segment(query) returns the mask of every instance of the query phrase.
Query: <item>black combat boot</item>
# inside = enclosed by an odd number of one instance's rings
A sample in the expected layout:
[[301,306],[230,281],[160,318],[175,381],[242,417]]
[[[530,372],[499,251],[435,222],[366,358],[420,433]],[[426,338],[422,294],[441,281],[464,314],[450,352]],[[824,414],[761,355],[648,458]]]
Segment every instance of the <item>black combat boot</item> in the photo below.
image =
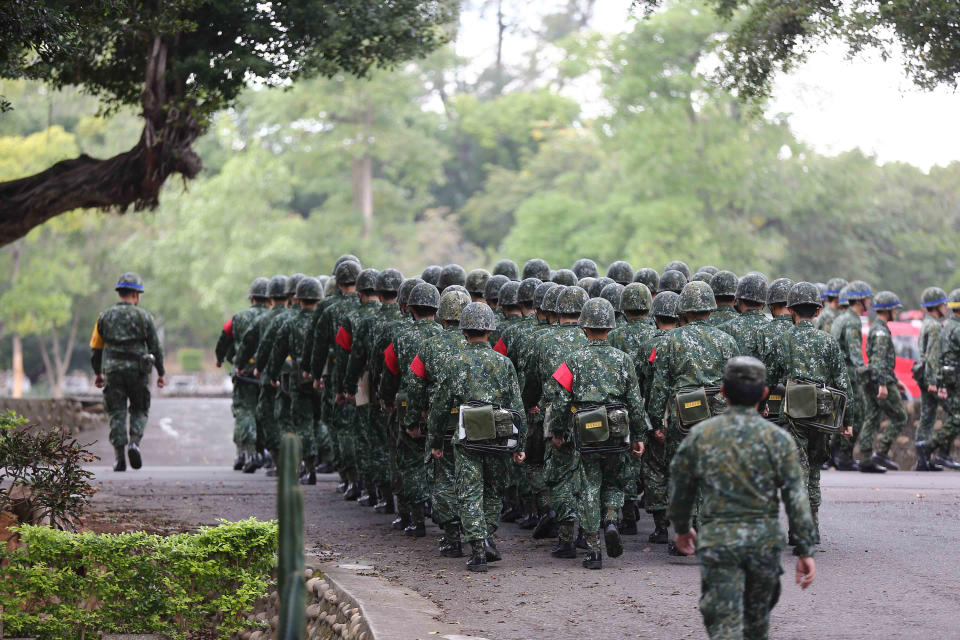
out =
[[887,452],[875,452],[871,457],[871,462],[876,465],[878,465],[890,470],[899,470],[899,465],[887,456]]
[[550,537],[551,528],[555,521],[556,513],[553,509],[549,509],[540,519],[533,531],[533,539],[544,539]]
[[582,566],[588,569],[597,570],[602,569],[602,556],[600,551],[592,551],[586,556],[582,562]]
[[615,521],[613,520],[607,520],[603,525],[605,543],[607,555],[612,558],[619,557],[623,552],[623,547],[621,537]]
[[470,558],[466,566],[469,571],[478,572],[488,572],[487,562],[484,549],[483,541],[472,541],[471,544],[472,549]]
[[255,473],[262,463],[261,464],[260,454],[258,453],[248,457],[241,471],[246,474],[250,474]]
[[319,463],[316,468],[317,474],[326,474],[333,473],[335,470],[333,464],[327,461]]
[[140,469],[142,466],[142,457],[137,442],[130,442],[127,449],[127,454],[131,468],[136,469]]
[[655,529],[648,537],[648,542],[655,544],[665,544],[669,541],[668,532],[668,521],[665,511],[657,511],[653,513]]
[[423,503],[412,505],[410,516],[410,522],[404,530],[404,535],[410,537],[416,537],[418,538],[426,536],[425,526],[424,509]]
[[239,452],[235,458],[233,466],[233,471],[241,471],[244,467],[246,463],[246,457],[243,452]]
[[410,523],[409,515],[405,513],[401,513],[397,518],[392,521],[391,525],[394,530],[405,530]]
[[367,493],[361,496],[358,500],[358,502],[361,506],[372,507],[378,503],[376,487],[371,482],[366,485],[367,489]]
[[126,472],[126,459],[124,449],[121,445],[120,447],[114,447],[115,451],[115,464],[112,471],[119,472]]
[[876,463],[872,454],[870,457],[864,457],[864,459],[860,461],[859,471],[865,473],[886,473],[887,468]]
[[584,533],[582,528],[580,528],[577,536],[575,542],[575,546],[580,549],[587,550],[589,549]]
[[626,500],[622,510],[622,520],[618,528],[620,535],[638,535],[637,523],[638,517],[638,510],[635,503],[631,500]]
[[306,461],[305,472],[301,477],[299,482],[303,485],[316,485],[317,481],[317,476],[313,457],[312,456]]
[[440,548],[440,555],[444,557],[456,558],[463,557],[463,553],[460,536],[460,527],[456,524],[447,524],[444,528],[444,534]]
[[948,453],[941,454],[939,453],[935,453],[933,459],[933,463],[939,466],[955,470],[960,470],[960,463],[959,463],[952,459]]
[[385,514],[391,514],[395,513],[393,496],[389,485],[381,485],[378,489],[378,493],[380,497],[380,501],[375,505],[374,510],[376,513]]
[[567,559],[573,559],[577,557],[577,552],[575,544],[571,541],[560,541],[551,551],[551,556],[556,558]]
[[361,493],[360,487],[356,480],[356,477],[354,473],[346,474],[347,486],[343,494],[343,499],[346,501],[355,501],[360,497]]
[[836,460],[835,467],[837,471],[856,471],[860,470],[859,463],[851,458],[838,457]]
[[485,556],[487,562],[495,562],[500,561],[502,557],[496,546],[492,537],[483,540],[483,545]]

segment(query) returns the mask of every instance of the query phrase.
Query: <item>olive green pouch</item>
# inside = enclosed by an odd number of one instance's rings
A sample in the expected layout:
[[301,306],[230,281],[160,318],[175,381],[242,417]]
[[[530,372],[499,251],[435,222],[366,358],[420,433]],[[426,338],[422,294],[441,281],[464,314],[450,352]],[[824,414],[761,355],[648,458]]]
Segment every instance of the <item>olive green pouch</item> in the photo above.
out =
[[829,417],[831,422],[835,414],[837,409],[833,393],[828,388],[817,388],[817,415],[820,417]]
[[624,439],[629,437],[629,414],[625,407],[618,406],[612,407],[607,405],[607,419],[611,438],[616,439]]
[[717,416],[726,412],[729,407],[726,397],[720,392],[718,388],[713,387],[705,389],[708,399],[708,403],[711,416]]
[[678,413],[678,417],[683,425],[692,425],[711,417],[709,401],[707,397],[706,390],[702,387],[697,388],[682,390],[676,395],[676,402]]
[[508,410],[500,408],[494,408],[493,412],[495,424],[496,438],[508,438],[514,435],[514,426],[513,413]]
[[577,431],[580,443],[587,444],[606,442],[610,437],[610,430],[606,408],[602,406],[589,406],[574,411],[574,426]]
[[459,425],[459,417],[460,412],[458,407],[454,407],[448,415],[447,428],[447,433],[451,434],[454,433]]
[[492,405],[487,404],[482,406],[461,405],[459,409],[460,423],[467,441],[477,441],[494,439],[497,435],[497,427],[494,415],[494,410]]
[[813,419],[819,414],[818,390],[816,385],[789,380],[784,395],[784,413],[792,419],[802,420]]

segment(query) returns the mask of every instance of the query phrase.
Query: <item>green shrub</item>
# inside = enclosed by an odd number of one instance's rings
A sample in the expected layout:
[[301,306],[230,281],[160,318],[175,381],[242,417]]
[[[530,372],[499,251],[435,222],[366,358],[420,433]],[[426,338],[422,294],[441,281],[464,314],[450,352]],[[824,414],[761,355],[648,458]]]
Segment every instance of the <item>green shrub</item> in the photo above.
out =
[[181,348],[178,352],[179,363],[184,373],[195,373],[203,371],[203,350],[194,348]]
[[253,519],[206,528],[194,534],[187,533],[164,537],[140,532],[120,534],[69,533],[46,527],[20,526],[20,548],[1,551],[0,577],[0,617],[4,634],[70,639],[96,636],[96,632],[129,633],[162,632],[182,639],[188,631],[215,629],[222,639],[251,625],[244,616],[254,608],[255,601],[267,595],[277,551],[277,524]]

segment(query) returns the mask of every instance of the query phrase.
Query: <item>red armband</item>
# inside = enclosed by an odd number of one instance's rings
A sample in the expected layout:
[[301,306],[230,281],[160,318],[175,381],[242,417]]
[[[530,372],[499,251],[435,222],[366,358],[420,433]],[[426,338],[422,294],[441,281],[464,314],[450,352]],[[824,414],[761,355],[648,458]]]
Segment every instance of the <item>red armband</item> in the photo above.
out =
[[573,375],[566,363],[564,361],[553,374],[552,376],[567,392],[572,392]]

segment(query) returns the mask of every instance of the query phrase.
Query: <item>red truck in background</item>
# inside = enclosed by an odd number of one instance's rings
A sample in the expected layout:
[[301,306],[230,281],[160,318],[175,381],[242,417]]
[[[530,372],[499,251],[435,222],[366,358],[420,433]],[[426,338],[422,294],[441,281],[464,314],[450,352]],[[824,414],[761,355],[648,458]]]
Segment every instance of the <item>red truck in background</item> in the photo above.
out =
[[[912,368],[915,361],[920,358],[918,343],[922,322],[922,312],[917,316],[917,312],[907,311],[900,315],[900,320],[887,323],[893,338],[896,356],[895,373],[898,379],[907,390],[906,401],[911,402],[920,398],[920,389],[913,377]],[[864,361],[867,362],[866,353],[866,343],[870,320],[865,315],[862,319],[862,346],[864,353]]]

